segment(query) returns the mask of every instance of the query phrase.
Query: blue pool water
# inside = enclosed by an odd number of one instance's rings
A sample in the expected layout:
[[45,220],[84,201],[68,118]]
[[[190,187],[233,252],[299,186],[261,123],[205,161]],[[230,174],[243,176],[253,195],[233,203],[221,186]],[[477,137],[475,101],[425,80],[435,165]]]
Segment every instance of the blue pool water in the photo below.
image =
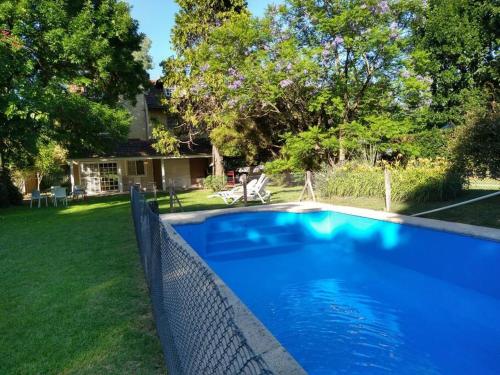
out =
[[500,243],[407,225],[402,225],[327,211],[307,213],[260,212],[215,216],[199,224],[175,225],[176,229],[268,328],[309,374],[500,374]]

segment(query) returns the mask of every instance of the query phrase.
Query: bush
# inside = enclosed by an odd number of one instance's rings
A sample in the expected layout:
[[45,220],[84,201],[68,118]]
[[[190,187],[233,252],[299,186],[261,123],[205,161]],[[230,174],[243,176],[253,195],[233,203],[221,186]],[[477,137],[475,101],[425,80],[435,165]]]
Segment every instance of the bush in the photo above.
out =
[[203,186],[205,189],[209,189],[213,191],[214,192],[220,191],[224,189],[227,181],[225,176],[218,176],[210,175],[203,180]]
[[10,205],[21,205],[23,198],[17,187],[13,183],[10,174],[7,170],[2,171],[4,172],[0,172],[0,207],[6,208]]
[[500,179],[500,116],[499,112],[492,111],[486,114],[480,114],[472,113],[466,119],[465,124],[460,126],[455,130],[453,139],[450,143],[451,154],[456,169],[461,171],[468,176],[476,176],[482,178],[490,177]]
[[[271,184],[275,186],[289,187],[294,186],[303,186],[305,181],[305,171],[303,172],[292,172],[274,173],[270,173],[271,180]],[[266,168],[265,172],[268,172]]]
[[[465,184],[464,178],[459,174],[451,171],[449,163],[441,159],[432,160],[425,159],[411,162],[405,167],[397,166],[389,166],[391,173],[392,201],[406,201],[419,202],[448,200],[454,198],[461,193]],[[362,197],[374,197],[383,198],[385,194],[384,173],[382,166],[371,166],[352,163],[348,163],[342,166],[325,169],[321,172],[316,174],[316,187],[320,196],[327,199],[337,196]]]

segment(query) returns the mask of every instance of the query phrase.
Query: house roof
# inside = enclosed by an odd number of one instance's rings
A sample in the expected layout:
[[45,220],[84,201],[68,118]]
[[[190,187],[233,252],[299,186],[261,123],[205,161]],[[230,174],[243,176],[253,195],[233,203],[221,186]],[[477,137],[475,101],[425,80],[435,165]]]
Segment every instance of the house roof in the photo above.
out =
[[[157,152],[152,146],[153,141],[148,141],[137,139],[128,139],[127,141],[119,144],[117,146],[113,151],[103,154],[86,155],[80,158],[73,158],[73,160],[81,159],[102,158],[123,158],[158,157],[156,158],[165,157],[180,157],[172,154],[167,155]],[[211,154],[211,147],[208,141],[201,141],[190,146],[181,142],[179,152],[181,157],[187,157],[200,156],[205,157]]]

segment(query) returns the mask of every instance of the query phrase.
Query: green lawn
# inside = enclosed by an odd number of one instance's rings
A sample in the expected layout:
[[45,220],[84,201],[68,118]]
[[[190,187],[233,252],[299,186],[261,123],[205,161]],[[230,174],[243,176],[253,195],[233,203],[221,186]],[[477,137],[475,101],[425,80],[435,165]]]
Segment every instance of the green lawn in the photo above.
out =
[[21,207],[0,211],[0,374],[164,374],[161,349],[154,326],[150,304],[138,255],[129,208],[129,197],[125,195],[91,200],[86,203],[71,204],[69,208],[50,208],[32,209]]
[[[152,317],[150,304],[139,259],[131,220],[128,195],[102,198],[93,198],[86,202],[71,203],[69,208],[36,208],[18,207],[0,211],[0,374],[164,374],[162,353]],[[431,215],[429,217],[500,228],[500,196],[488,200]],[[179,192],[179,197],[186,211],[227,207],[219,198],[208,199],[209,192],[201,190]],[[379,199],[357,198],[336,198],[330,203],[383,210],[383,201]],[[284,188],[272,187],[274,203],[298,200],[301,187]],[[394,212],[412,213],[445,205],[453,202],[422,204],[394,204]],[[469,199],[490,192],[476,187],[456,201]],[[159,199],[161,213],[169,212],[168,199],[164,194]]]

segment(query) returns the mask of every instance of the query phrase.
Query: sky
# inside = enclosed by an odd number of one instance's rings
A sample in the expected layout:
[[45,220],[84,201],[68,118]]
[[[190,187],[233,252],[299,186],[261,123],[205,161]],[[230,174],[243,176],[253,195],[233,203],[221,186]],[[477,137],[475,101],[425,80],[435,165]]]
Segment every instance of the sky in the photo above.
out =
[[[150,53],[153,58],[153,62],[154,68],[149,71],[152,80],[160,77],[161,73],[161,69],[158,64],[166,58],[174,54],[170,46],[170,31],[173,27],[175,14],[178,9],[178,7],[174,0],[127,0],[132,7],[132,16],[139,21],[140,31],[147,35],[152,40],[152,45]],[[259,16],[263,14],[268,4],[281,2],[278,0],[248,0],[248,7],[253,14]]]

